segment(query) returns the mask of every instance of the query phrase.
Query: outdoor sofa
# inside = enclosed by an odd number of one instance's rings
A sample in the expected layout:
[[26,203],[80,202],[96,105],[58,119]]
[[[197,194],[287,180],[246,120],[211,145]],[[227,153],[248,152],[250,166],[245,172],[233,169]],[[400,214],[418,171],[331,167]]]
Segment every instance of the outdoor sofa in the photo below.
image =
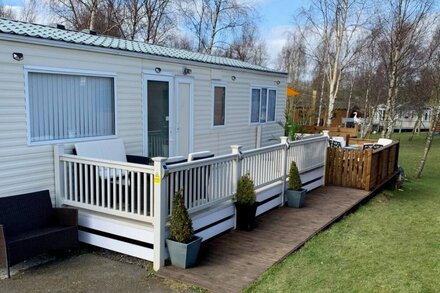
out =
[[78,245],[78,212],[76,209],[64,208],[53,208],[48,190],[19,195],[0,198],[0,265],[6,266],[8,278],[10,278],[10,267],[22,261],[45,252],[76,248]]

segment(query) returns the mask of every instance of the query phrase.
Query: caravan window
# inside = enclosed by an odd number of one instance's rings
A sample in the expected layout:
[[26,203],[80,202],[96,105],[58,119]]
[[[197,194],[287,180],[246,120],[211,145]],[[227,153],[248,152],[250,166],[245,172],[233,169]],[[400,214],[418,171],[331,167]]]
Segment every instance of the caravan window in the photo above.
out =
[[226,90],[226,86],[214,85],[214,107],[213,114],[214,112],[213,119],[213,126],[221,126],[225,125],[225,108]]
[[255,87],[251,89],[251,105],[250,122],[251,124],[271,122],[275,122],[276,104],[276,89],[260,88]]
[[35,143],[54,142],[112,136],[115,135],[115,104],[114,81],[113,77],[45,72],[27,72],[28,140],[30,144]]

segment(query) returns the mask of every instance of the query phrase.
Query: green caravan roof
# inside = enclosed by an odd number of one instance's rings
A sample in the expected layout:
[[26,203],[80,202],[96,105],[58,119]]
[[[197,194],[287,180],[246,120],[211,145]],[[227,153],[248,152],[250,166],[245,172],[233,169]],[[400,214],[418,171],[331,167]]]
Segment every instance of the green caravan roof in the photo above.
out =
[[28,37],[38,39],[50,40],[87,46],[97,47],[143,54],[197,62],[217,65],[263,72],[279,74],[286,74],[286,73],[270,69],[262,66],[256,65],[239,60],[205,54],[179,49],[165,47],[137,41],[131,41],[119,38],[101,35],[96,35],[85,32],[80,32],[49,26],[29,23],[0,18],[0,38],[1,33]]

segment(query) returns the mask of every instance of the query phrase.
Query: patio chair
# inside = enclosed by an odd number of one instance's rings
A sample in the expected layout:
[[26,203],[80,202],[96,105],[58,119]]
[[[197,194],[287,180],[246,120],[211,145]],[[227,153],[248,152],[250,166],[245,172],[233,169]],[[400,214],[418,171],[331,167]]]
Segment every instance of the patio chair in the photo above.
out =
[[377,143],[378,144],[384,146],[386,146],[393,143],[393,140],[385,138],[380,138]]
[[383,145],[372,143],[367,143],[363,145],[363,150],[371,149],[375,150],[383,147]]
[[[153,161],[147,157],[135,155],[127,155],[125,149],[122,139],[110,139],[108,140],[102,140],[86,142],[76,143],[74,147],[74,153],[79,156],[112,161],[125,162],[146,165],[152,165]],[[116,202],[113,202],[113,196],[109,200],[111,206],[117,205],[121,205],[133,211],[136,207],[140,206],[142,209],[144,206],[143,202],[146,197],[147,201],[150,197],[145,195],[140,195],[140,204],[137,206],[137,182],[133,182],[129,177],[126,181],[124,175],[119,176],[110,172],[110,174],[106,173],[104,169],[97,167],[93,167],[93,173],[97,169],[100,178],[104,178],[105,181],[110,180],[110,195],[113,191],[114,180],[116,185]],[[108,194],[106,182],[103,186],[95,181],[93,185],[98,189],[100,193]],[[134,197],[134,201],[131,203],[131,196],[127,197],[128,202],[125,202],[125,185],[128,185],[128,194],[131,194],[133,188]],[[142,186],[151,184],[150,176],[146,176],[146,183],[142,175],[139,184]],[[119,202],[119,184],[123,185],[121,197],[124,202]],[[141,192],[144,193],[145,191],[150,192],[150,188],[141,188]],[[100,200],[102,198],[95,193],[95,202]],[[105,206],[106,201],[100,204]],[[80,176],[78,170],[76,175]],[[89,179],[94,180],[95,176]],[[84,169],[82,174],[85,174]]]
[[332,139],[330,139],[329,142],[329,147],[332,148],[340,148],[342,147],[340,142],[338,141],[336,141]]
[[341,147],[345,147],[346,146],[346,142],[344,138],[339,136],[335,136],[331,138],[333,139],[331,140],[338,142],[339,142]]

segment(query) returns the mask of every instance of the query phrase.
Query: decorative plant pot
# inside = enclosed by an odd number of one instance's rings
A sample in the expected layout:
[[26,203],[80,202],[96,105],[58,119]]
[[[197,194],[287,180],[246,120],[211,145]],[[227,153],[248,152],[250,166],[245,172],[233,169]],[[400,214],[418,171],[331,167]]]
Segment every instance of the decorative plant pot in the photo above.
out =
[[194,240],[187,244],[174,241],[170,239],[166,240],[171,261],[172,265],[185,269],[193,266],[196,264],[201,244],[202,240],[202,237],[194,236]]
[[298,190],[300,191],[291,190],[287,189],[289,190],[286,190],[287,202],[289,207],[300,208],[304,205],[305,196],[306,194],[306,190],[304,189]]
[[241,230],[252,231],[255,226],[255,217],[258,204],[254,203],[253,205],[241,204],[236,202],[235,204],[237,213],[236,218],[237,216],[237,228]]

